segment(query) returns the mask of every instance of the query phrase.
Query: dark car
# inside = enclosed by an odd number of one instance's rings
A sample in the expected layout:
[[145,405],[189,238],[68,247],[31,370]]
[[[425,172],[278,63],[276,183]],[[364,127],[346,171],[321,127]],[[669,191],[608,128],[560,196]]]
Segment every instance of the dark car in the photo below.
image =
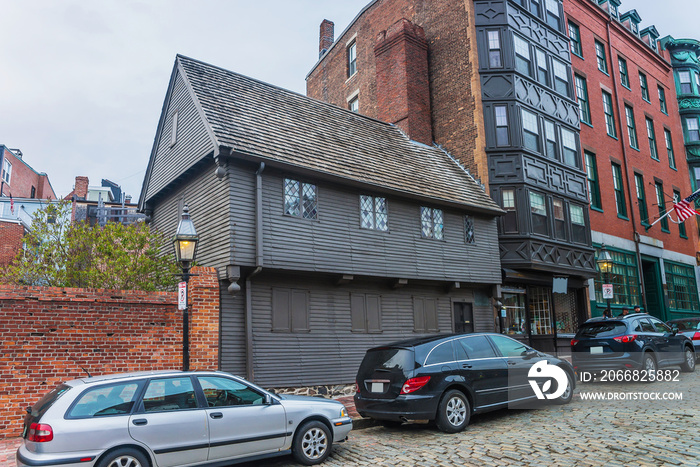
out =
[[[539,352],[516,340],[497,334],[467,334],[419,338],[398,342],[368,350],[358,371],[355,404],[360,415],[393,424],[414,420],[434,420],[439,429],[446,432],[458,432],[466,427],[472,414],[506,407],[511,403],[522,403],[529,400],[546,399],[556,403],[565,404],[571,400],[575,384],[574,370],[568,362]],[[552,372],[561,378],[553,377]]]
[[700,318],[684,318],[680,319],[675,319],[666,322],[673,329],[677,329],[678,333],[684,335],[692,340],[696,353],[696,359],[700,359]]
[[645,378],[660,368],[679,365],[683,371],[690,372],[695,370],[695,356],[692,343],[688,337],[678,333],[659,319],[644,313],[638,313],[610,319],[602,318],[592,318],[581,325],[571,344],[573,365],[576,370],[594,373],[604,370],[642,370]]

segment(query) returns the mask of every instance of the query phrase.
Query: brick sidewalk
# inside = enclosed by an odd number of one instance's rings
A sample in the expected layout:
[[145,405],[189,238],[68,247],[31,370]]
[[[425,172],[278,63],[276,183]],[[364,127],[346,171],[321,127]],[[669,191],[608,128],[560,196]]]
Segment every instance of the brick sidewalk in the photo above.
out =
[[16,465],[15,454],[17,449],[21,443],[21,438],[6,438],[4,439],[0,439],[0,467],[8,467]]

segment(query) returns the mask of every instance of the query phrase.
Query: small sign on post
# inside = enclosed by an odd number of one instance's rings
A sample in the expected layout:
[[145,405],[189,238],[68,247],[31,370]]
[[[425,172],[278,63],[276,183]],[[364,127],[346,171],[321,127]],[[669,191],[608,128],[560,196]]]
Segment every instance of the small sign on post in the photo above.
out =
[[187,282],[182,281],[178,283],[178,310],[185,310],[187,307]]
[[603,299],[613,299],[613,284],[604,284],[602,285]]

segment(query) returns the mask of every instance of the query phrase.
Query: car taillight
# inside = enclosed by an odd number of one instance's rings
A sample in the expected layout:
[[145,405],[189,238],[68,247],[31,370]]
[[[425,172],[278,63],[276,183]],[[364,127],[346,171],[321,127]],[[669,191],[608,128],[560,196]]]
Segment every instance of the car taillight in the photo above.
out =
[[355,385],[355,392],[359,394],[360,392],[360,387],[358,382],[356,380]]
[[696,331],[693,336],[692,339],[693,340],[700,340],[700,331]]
[[50,442],[53,438],[53,431],[51,426],[47,424],[31,423],[29,430],[27,434],[27,440],[34,442]]
[[424,377],[419,377],[408,379],[403,385],[400,394],[408,394],[417,390],[421,388],[427,384],[430,379],[430,376],[422,376]]
[[627,343],[635,341],[638,336],[636,335],[623,335],[625,336],[620,336],[612,338],[616,341],[623,343]]
[[570,344],[572,347],[576,345],[579,341],[578,339],[572,339],[570,343]]

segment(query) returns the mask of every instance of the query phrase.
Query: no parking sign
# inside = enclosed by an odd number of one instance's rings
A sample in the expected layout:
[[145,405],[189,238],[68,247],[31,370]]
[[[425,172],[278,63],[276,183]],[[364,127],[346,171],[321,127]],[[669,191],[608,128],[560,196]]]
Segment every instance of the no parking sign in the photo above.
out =
[[183,281],[178,283],[178,310],[185,310],[187,306],[187,299],[186,301],[187,293],[187,283]]

